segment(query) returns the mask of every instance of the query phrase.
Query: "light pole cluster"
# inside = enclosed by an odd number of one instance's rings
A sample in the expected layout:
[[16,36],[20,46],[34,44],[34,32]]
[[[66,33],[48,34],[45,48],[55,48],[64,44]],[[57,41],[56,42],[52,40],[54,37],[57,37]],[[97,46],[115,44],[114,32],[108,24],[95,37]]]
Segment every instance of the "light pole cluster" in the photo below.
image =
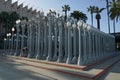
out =
[[[16,23],[16,40],[15,38],[16,46],[15,55],[25,54],[24,53],[22,49],[22,48],[26,46],[28,48],[28,52],[27,57],[32,58],[51,61],[62,62],[69,64],[83,65],[84,64],[92,63],[92,62],[100,60],[113,54],[114,54],[115,48],[115,38],[112,36],[103,32],[102,32],[95,28],[81,21],[78,21],[68,17],[67,22],[64,22],[64,17],[62,16],[58,16],[58,18],[56,14],[57,14],[54,10],[50,10],[46,17],[43,12],[40,12],[36,17],[31,20],[27,21],[23,20],[23,21],[18,20]],[[21,31],[22,31],[20,36],[20,27],[22,28]],[[27,29],[27,35],[25,35],[25,29],[26,31]],[[26,36],[27,39],[25,39],[25,36]]]

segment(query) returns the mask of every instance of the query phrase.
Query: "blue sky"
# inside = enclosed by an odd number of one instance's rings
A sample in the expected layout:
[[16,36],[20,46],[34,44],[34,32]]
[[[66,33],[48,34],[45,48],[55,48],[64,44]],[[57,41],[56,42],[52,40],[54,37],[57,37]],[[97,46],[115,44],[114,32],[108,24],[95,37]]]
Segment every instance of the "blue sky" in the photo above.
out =
[[[87,8],[91,5],[94,5],[99,7],[102,8],[106,6],[105,0],[18,0],[19,3],[20,4],[24,2],[24,6],[28,5],[29,9],[31,7],[33,7],[33,9],[42,10],[46,13],[47,13],[49,9],[53,8],[57,11],[59,10],[62,15],[62,6],[66,4],[68,4],[71,8],[70,13],[69,11],[68,15],[74,10],[78,10],[84,12],[86,14],[87,14],[88,19],[87,22],[89,24],[91,24],[91,20],[90,13],[87,12]],[[108,33],[107,18],[107,14],[105,9],[101,14],[101,31]],[[120,19],[116,24],[116,32],[120,32],[120,27],[119,29],[120,25]],[[113,26],[112,21],[110,21],[111,25],[111,32],[113,32]],[[94,27],[96,27],[96,21],[94,16]],[[13,0],[13,2],[17,1],[17,0]],[[112,0],[108,0],[110,1]]]

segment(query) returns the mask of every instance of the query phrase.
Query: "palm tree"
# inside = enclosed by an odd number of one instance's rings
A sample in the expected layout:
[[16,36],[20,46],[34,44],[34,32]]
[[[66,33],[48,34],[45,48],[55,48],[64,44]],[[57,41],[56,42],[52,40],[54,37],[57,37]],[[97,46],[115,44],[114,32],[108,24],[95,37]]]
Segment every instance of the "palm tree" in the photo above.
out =
[[112,2],[110,2],[110,6],[109,4],[110,8],[109,15],[112,20],[116,19],[117,22],[120,17],[120,0],[115,1],[117,0],[112,0]]
[[96,7],[95,10],[97,22],[97,27],[100,31],[100,22],[101,17],[100,13],[106,8],[102,8]]
[[90,11],[91,17],[91,24],[93,27],[93,14],[95,11],[95,6],[89,6],[87,9],[89,13]]
[[106,8],[107,12],[108,24],[108,30],[110,34],[110,25],[109,12],[109,5],[108,7],[109,3],[108,0],[106,0]]
[[87,18],[88,19],[86,15],[87,14],[85,14],[82,12],[75,10],[77,11],[73,11],[70,16],[74,18],[74,19],[81,20],[85,22],[86,22]]
[[62,8],[63,10],[61,11],[65,12],[65,22],[67,18],[67,11],[70,11],[70,9],[69,5],[66,5],[62,6]]

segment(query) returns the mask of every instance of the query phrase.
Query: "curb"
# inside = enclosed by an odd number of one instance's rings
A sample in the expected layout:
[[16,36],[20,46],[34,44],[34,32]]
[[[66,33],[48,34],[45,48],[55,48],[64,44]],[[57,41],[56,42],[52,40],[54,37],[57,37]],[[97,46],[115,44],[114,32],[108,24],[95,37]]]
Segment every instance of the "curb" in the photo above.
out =
[[[117,55],[113,56],[114,55],[110,56],[101,60],[98,61],[94,63],[92,63],[86,66],[82,67],[75,65],[76,66],[72,65],[66,65],[65,63],[61,64],[56,62],[52,63],[54,62],[44,62],[40,60],[38,60],[32,59],[34,60],[30,59],[21,57],[17,57],[18,60],[19,59],[29,61],[39,63],[44,63],[45,64],[58,66],[63,67],[70,68],[78,70],[84,70],[94,67],[92,66],[96,66],[96,65],[106,61],[116,56]],[[16,59],[17,58],[13,57],[14,58]]]

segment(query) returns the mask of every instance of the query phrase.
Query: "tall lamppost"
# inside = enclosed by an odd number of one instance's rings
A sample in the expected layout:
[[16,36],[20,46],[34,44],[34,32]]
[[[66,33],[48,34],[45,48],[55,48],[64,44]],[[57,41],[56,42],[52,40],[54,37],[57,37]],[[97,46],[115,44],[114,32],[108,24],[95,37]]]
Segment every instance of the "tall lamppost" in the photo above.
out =
[[51,25],[52,20],[51,16],[52,18],[51,13],[50,11],[48,14],[49,26],[49,32],[48,30],[49,35],[48,46],[48,55],[47,59],[48,61],[51,60],[52,54],[52,47],[51,49],[52,43],[52,36],[51,31],[52,25],[51,27],[52,23]]
[[63,48],[62,43],[62,20],[61,18],[58,22],[59,32],[59,44],[58,49],[59,47],[59,51],[58,54],[59,52],[57,62],[62,62],[63,60],[63,55],[62,46]]
[[19,37],[19,26],[21,21],[19,20],[17,20],[16,23],[16,32],[17,30],[16,37],[16,45],[15,54],[13,55],[18,56],[18,49]]
[[81,42],[81,32],[82,22],[80,21],[78,21],[77,26],[78,24],[77,28],[79,33],[79,46],[78,50],[79,48],[79,53],[77,65],[81,65],[82,64],[82,60],[81,53],[82,55],[81,49],[81,45],[82,47]]
[[36,50],[37,56],[36,54],[36,59],[40,59],[41,58],[41,54],[40,56],[41,53],[40,48],[40,43],[41,39],[40,41],[41,33],[41,21],[40,23],[41,18],[41,14],[38,14],[36,17],[36,25],[37,23],[36,28]]
[[77,58],[76,47],[76,27],[75,20],[73,26],[72,24],[73,30],[73,52],[74,56],[72,60],[73,63],[76,63],[77,62]]
[[69,21],[67,22],[68,32],[68,57],[66,63],[70,64],[72,60],[72,56],[71,47],[71,27],[72,29],[71,22]]
[[15,28],[14,27],[10,30],[12,30],[12,37],[11,41],[12,39],[11,44],[11,55],[14,54],[13,49],[14,42],[13,44],[14,38],[13,40]]

